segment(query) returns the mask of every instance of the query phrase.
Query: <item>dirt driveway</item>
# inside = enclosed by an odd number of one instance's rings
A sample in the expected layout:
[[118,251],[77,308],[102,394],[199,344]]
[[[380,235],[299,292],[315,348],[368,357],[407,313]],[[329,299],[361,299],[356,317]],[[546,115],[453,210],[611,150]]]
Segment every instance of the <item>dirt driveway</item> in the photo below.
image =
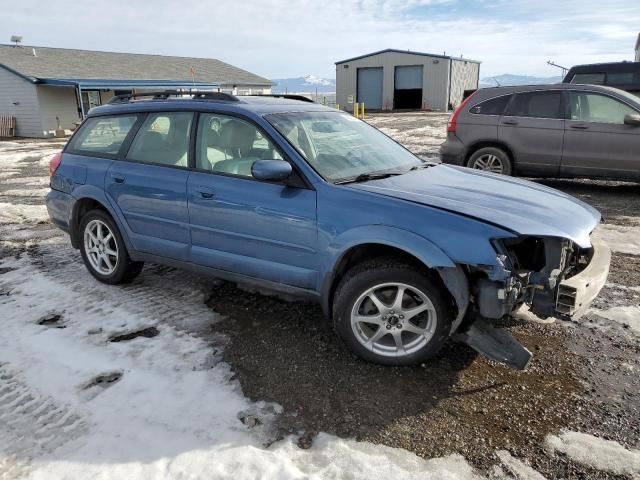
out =
[[[481,358],[464,345],[449,344],[433,362],[410,368],[389,368],[368,364],[353,358],[330,329],[316,305],[287,301],[231,284],[202,279],[189,280],[189,286],[199,295],[185,294],[185,301],[195,302],[201,293],[215,320],[194,325],[171,321],[177,310],[154,310],[153,315],[209,342],[213,361],[219,356],[231,367],[230,382],[238,381],[244,395],[254,402],[272,402],[283,407],[267,417],[257,413],[244,423],[263,428],[265,445],[294,433],[301,447],[309,447],[318,431],[404,449],[426,458],[461,454],[483,476],[499,478],[603,478],[628,478],[635,474],[574,453],[561,432],[578,432],[618,442],[634,462],[640,458],[640,301],[640,251],[637,244],[640,230],[640,186],[618,182],[569,181],[545,180],[545,184],[577,196],[601,209],[608,222],[602,234],[615,247],[609,282],[587,315],[576,323],[556,322],[544,324],[514,319],[503,324],[535,354],[531,367],[525,372],[514,371]],[[83,268],[78,252],[66,247],[67,239],[49,223],[42,202],[47,186],[45,156],[61,147],[58,142],[17,142],[11,152],[31,152],[14,165],[0,164],[0,258],[24,257],[44,275],[73,287],[75,273]],[[446,114],[409,113],[369,115],[368,121],[424,157],[434,157],[445,132]],[[147,266],[141,277],[126,290],[135,297],[137,289],[145,292],[139,308],[145,308],[169,292],[183,292],[184,276],[164,267]],[[4,286],[0,295],[11,295],[11,286]],[[0,159],[7,154],[0,142]],[[148,285],[163,284],[155,291]],[[598,448],[597,442],[585,448]]]

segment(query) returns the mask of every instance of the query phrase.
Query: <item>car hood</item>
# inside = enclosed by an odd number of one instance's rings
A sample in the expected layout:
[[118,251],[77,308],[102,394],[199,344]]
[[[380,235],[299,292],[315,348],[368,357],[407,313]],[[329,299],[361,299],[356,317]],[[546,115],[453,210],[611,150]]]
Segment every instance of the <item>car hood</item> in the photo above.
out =
[[359,183],[348,184],[349,188],[371,192],[457,213],[496,225],[521,235],[566,237],[585,249],[591,246],[589,235],[600,221],[600,213],[589,205],[562,192],[532,182],[466,168],[441,165],[434,166],[396,176]]

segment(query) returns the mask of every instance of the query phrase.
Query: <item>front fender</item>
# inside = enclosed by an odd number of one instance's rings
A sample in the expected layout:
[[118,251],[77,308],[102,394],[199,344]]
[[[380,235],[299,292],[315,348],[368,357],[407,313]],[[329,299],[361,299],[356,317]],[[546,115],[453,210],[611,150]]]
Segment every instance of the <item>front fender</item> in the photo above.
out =
[[330,296],[331,288],[335,278],[336,268],[352,248],[366,244],[378,244],[396,248],[405,252],[417,258],[425,265],[430,268],[447,267],[455,267],[455,263],[437,246],[426,238],[406,230],[395,227],[380,225],[372,225],[358,227],[348,230],[333,238],[328,247],[329,254],[321,271],[322,279],[321,295],[323,310],[329,315]]

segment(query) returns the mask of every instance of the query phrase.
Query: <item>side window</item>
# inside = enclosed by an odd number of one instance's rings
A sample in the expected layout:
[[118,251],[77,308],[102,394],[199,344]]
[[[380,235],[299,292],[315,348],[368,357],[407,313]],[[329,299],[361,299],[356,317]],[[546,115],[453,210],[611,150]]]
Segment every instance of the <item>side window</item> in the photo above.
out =
[[561,109],[562,99],[562,93],[559,91],[539,91],[537,92],[526,92],[516,94],[508,109],[507,115],[520,117],[539,118],[558,119],[563,118]]
[[138,132],[127,154],[127,159],[144,163],[154,163],[171,166],[188,167],[188,155],[191,126],[193,114],[185,112],[167,112],[157,113],[149,113]]
[[475,106],[470,109],[470,113],[474,114],[493,115],[502,115],[512,96],[513,95],[505,95],[503,96],[497,97],[483,102]]
[[204,170],[232,174],[248,177],[252,177],[251,168],[255,160],[268,159],[283,159],[272,143],[265,137],[257,127],[250,123],[235,117],[215,114],[206,114],[202,113],[199,118],[196,151],[196,168]]
[[137,119],[137,115],[124,116],[96,117],[90,118],[83,124],[80,131],[71,139],[68,150],[72,152],[76,152],[80,154],[98,154],[117,155],[122,144]]
[[585,73],[581,74],[579,73],[574,75],[569,83],[576,84],[601,85],[605,84],[605,73]]
[[570,112],[572,120],[595,123],[602,123],[623,124],[625,116],[629,114],[638,114],[635,110],[623,103],[610,97],[594,93],[578,92],[570,92]]

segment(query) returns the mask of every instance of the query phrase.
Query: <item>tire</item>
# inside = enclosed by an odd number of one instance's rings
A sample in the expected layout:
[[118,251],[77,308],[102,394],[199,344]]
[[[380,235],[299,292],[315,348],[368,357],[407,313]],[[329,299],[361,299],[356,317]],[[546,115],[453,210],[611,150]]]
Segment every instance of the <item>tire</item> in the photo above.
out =
[[93,277],[101,282],[112,285],[130,282],[139,274],[144,266],[144,262],[134,262],[130,258],[119,230],[110,215],[104,211],[96,209],[88,212],[82,217],[80,224],[80,248],[82,257],[86,267]]
[[[384,365],[399,366],[421,363],[436,355],[449,336],[453,317],[451,305],[443,291],[443,287],[431,278],[428,271],[392,257],[388,257],[364,262],[350,269],[341,281],[335,293],[333,316],[335,329],[350,350],[363,360]],[[404,288],[401,303],[397,303],[399,288]],[[380,303],[376,305],[372,293]],[[372,324],[362,319],[377,322]],[[399,341],[404,347],[399,348]]]
[[467,167],[505,175],[512,175],[512,163],[507,153],[502,149],[495,147],[486,147],[478,150],[472,154],[467,163]]

